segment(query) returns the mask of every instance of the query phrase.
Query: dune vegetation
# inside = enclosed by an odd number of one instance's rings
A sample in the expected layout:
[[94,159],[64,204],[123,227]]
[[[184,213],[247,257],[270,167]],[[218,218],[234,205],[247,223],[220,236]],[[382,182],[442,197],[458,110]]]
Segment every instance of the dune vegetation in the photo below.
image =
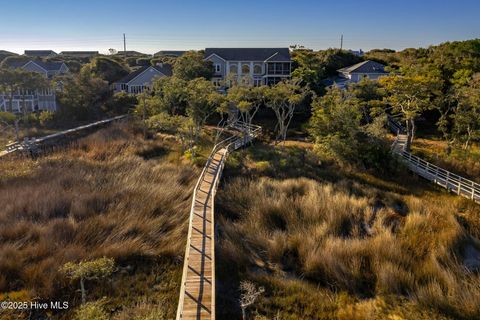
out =
[[471,262],[480,256],[479,222],[480,207],[468,201],[434,188],[399,167],[396,173],[387,176],[373,172],[357,173],[324,160],[303,146],[294,143],[276,148],[266,145],[256,146],[233,155],[228,161],[226,179],[217,197],[217,220],[219,224],[217,254],[218,302],[218,319],[239,318],[239,284],[247,279],[265,290],[256,303],[248,309],[250,317],[257,319],[475,319],[480,317],[480,277],[477,272],[479,265]]
[[[182,164],[178,155],[175,142],[160,138],[144,141],[140,131],[130,124],[118,124],[98,131],[78,141],[77,147],[53,153],[35,160],[21,159],[1,160],[0,165],[0,270],[0,300],[31,301],[69,301],[69,310],[49,315],[55,318],[72,319],[81,303],[78,282],[70,281],[60,270],[65,263],[95,260],[102,257],[113,258],[115,262],[114,271],[108,278],[86,281],[87,304],[79,312],[107,312],[110,319],[171,319],[175,313],[182,269],[182,265],[192,188],[198,174],[194,167]],[[27,319],[30,315],[16,312],[9,315]],[[46,316],[40,312],[36,316]]]

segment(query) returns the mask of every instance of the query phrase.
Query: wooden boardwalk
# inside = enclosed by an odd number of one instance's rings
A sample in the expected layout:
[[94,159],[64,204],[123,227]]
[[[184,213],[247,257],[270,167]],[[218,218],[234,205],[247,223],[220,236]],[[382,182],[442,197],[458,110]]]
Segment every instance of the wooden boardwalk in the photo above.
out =
[[215,145],[195,187],[192,203],[184,265],[177,315],[177,319],[215,319],[215,240],[214,199],[225,161],[229,153],[251,141],[260,132],[260,128],[248,129],[248,138],[235,136],[227,139]]
[[411,171],[428,180],[456,194],[480,203],[480,184],[446,170],[431,163],[417,156],[413,155],[405,149],[407,139],[407,135],[403,134],[398,134],[392,147],[392,152],[400,157]]
[[46,143],[56,144],[60,139],[70,135],[90,129],[98,127],[102,125],[121,120],[127,117],[127,115],[122,115],[111,118],[99,121],[85,125],[63,131],[52,134],[38,138],[26,138],[24,141],[11,143],[6,146],[6,150],[0,152],[0,158],[7,155],[20,151],[29,152],[33,152]]

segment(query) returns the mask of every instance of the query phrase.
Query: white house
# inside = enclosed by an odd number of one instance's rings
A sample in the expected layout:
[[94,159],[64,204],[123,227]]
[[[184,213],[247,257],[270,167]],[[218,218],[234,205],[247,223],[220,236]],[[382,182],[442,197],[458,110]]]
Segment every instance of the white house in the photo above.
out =
[[379,77],[387,75],[388,73],[385,69],[385,65],[371,60],[368,60],[351,66],[337,70],[337,71],[342,78],[349,80],[349,82],[358,82],[364,78],[367,78],[371,80],[377,80]]
[[205,60],[213,62],[214,72],[212,80],[215,85],[219,86],[227,80],[241,81],[247,77],[252,81],[255,86],[274,84],[284,79],[289,79],[291,75],[291,60],[290,53],[288,48],[205,48]]
[[151,88],[152,83],[156,78],[163,77],[167,77],[172,75],[172,69],[171,65],[165,64],[158,64],[154,66],[146,66],[139,69],[131,73],[125,77],[118,81],[113,84],[113,88],[115,92],[125,92],[134,94],[138,94],[143,92],[147,88]]
[[[0,110],[5,111],[14,110],[12,111],[18,113],[23,111],[22,105],[25,100],[25,107],[28,112],[48,110],[49,111],[56,111],[57,109],[56,96],[54,88],[49,88],[47,89],[40,89],[25,93],[19,91],[13,94],[12,104],[10,107],[10,101],[12,97],[9,93],[0,92]],[[27,71],[40,73],[47,79],[51,79],[56,76],[70,72],[64,62],[44,62],[31,60],[27,62],[18,62],[10,63],[8,67],[15,68],[20,68]]]

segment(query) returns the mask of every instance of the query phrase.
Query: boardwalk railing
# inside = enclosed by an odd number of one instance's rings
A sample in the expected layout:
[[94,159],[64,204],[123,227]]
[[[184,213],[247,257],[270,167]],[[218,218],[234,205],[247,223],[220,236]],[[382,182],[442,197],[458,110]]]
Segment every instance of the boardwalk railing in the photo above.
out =
[[448,171],[433,164],[417,156],[413,155],[405,150],[401,142],[405,140],[405,135],[398,135],[392,146],[392,151],[399,156],[407,165],[410,170],[415,173],[432,182],[445,188],[450,191],[479,203],[480,203],[480,184]]
[[[228,127],[245,133],[239,136],[232,136],[216,144],[213,148],[194,188],[189,220],[189,225],[182,278],[176,319],[215,319],[215,250],[214,227],[214,199],[225,163],[229,153],[247,144],[260,134],[261,130],[259,126],[250,126],[244,123],[237,122]],[[199,253],[199,245],[193,246],[193,235],[195,231],[196,236],[195,240],[199,240],[198,233],[203,234],[202,251]],[[194,224],[198,224],[200,207],[203,213],[203,229],[199,230]],[[195,288],[202,292],[188,292],[187,281],[195,282]],[[200,271],[194,269],[191,265],[198,265],[199,254],[202,258]],[[205,259],[209,260],[210,271],[206,266]],[[202,186],[209,188],[206,196],[206,191],[201,189]],[[210,288],[211,292],[203,292],[204,288]],[[189,300],[189,306],[185,305],[186,296]]]
[[64,137],[71,134],[99,126],[116,121],[123,119],[127,117],[127,114],[103,120],[92,123],[74,128],[63,131],[38,138],[25,138],[25,140],[18,142],[11,143],[6,146],[6,150],[0,153],[0,157],[19,151],[29,151],[36,148],[43,143]]

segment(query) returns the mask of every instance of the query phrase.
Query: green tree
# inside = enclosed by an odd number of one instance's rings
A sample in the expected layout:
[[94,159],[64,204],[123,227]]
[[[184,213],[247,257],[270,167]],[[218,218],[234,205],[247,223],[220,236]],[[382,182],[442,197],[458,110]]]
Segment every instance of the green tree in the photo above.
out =
[[61,80],[63,89],[57,94],[61,107],[59,111],[65,118],[74,118],[78,120],[84,120],[95,117],[100,113],[102,104],[110,97],[111,93],[107,82],[99,78],[94,76],[90,73],[88,68],[83,68],[79,74],[65,77]]
[[[256,114],[261,106],[265,103],[267,86],[260,86],[256,87],[250,86],[234,86],[228,90],[228,91],[225,103],[232,107],[236,108],[239,111],[241,120],[249,125],[251,125]],[[229,112],[228,107],[224,107],[223,110]]]
[[213,75],[214,71],[211,61],[206,61],[203,56],[203,53],[199,51],[190,51],[177,58],[174,64],[173,68],[173,72],[174,76],[184,80],[192,80],[196,78],[202,77],[208,80],[210,80]]
[[276,126],[277,130],[276,141],[281,140],[285,142],[288,128],[293,117],[296,106],[300,104],[304,98],[306,92],[294,81],[282,81],[273,86],[269,87],[265,91],[267,106],[273,110],[277,119],[277,124]]
[[333,88],[327,92],[325,96],[315,98],[312,104],[312,116],[309,123],[309,133],[315,140],[316,146],[321,148],[332,156],[340,156],[345,160],[354,159],[358,152],[357,145],[357,136],[360,131],[362,116],[359,101],[349,92],[337,88]]
[[[22,98],[22,110],[25,117],[28,111],[26,104],[26,99],[28,95],[32,95],[35,91],[40,90],[47,90],[50,86],[49,82],[40,74],[35,72],[31,72],[20,70],[18,70],[18,79],[19,81],[18,86],[19,92]],[[32,104],[32,110],[29,111],[34,111]]]
[[385,126],[385,115],[381,115],[373,117],[370,123],[363,124],[364,115],[362,109],[362,103],[360,99],[356,97],[352,90],[343,90],[334,88],[327,91],[325,95],[314,99],[312,105],[312,116],[309,122],[309,133],[314,138],[316,150],[331,157],[335,158],[338,162],[343,163],[354,164],[385,170],[390,163],[389,148],[384,139],[386,134]]
[[103,107],[104,111],[110,114],[123,114],[127,113],[135,108],[138,103],[138,99],[134,94],[130,94],[125,92],[116,92],[112,97],[112,98],[107,101]]
[[150,117],[147,121],[149,128],[152,129],[170,133],[175,134],[180,141],[183,153],[188,149],[186,148],[192,149],[194,144],[194,138],[195,126],[191,118],[186,116],[178,115],[170,115],[164,112],[161,112]]
[[[193,130],[192,134],[193,138],[193,144],[197,146],[198,139],[201,131],[207,120],[215,111],[222,101],[222,97],[211,82],[202,78],[197,78],[188,82],[187,89],[187,104],[186,113],[193,123]],[[195,155],[194,147],[192,150],[192,159],[194,159]]]
[[72,280],[79,280],[82,300],[82,304],[86,304],[86,296],[85,281],[90,280],[96,280],[105,278],[111,275],[114,271],[115,265],[115,261],[110,258],[103,257],[95,260],[87,261],[83,261],[76,263],[69,262],[62,266],[59,270]]
[[172,77],[165,77],[157,79],[154,83],[153,88],[154,95],[158,98],[158,105],[159,111],[164,111],[171,115],[186,115],[187,95],[187,90],[186,90],[188,82],[180,78],[174,76]]
[[84,72],[90,73],[94,77],[99,78],[110,83],[112,83],[122,78],[130,73],[130,70],[124,63],[112,58],[101,56],[92,59],[91,62],[83,66],[81,72],[86,73]]
[[0,71],[0,88],[3,92],[7,93],[9,97],[8,106],[8,111],[13,113],[13,100],[14,96],[18,91],[20,85],[21,79],[21,71],[17,69],[12,69],[2,68]]
[[480,139],[480,73],[473,75],[472,79],[467,84],[456,89],[457,93],[458,104],[455,111],[451,116],[453,120],[453,132],[455,139],[456,139],[463,144],[463,149],[468,151],[472,141]]
[[384,101],[392,107],[393,112],[401,114],[405,122],[408,139],[407,141],[406,147],[408,151],[414,138],[416,130],[416,119],[426,110],[431,109],[434,107],[431,101],[434,85],[434,81],[430,78],[423,76],[399,76],[394,75],[380,78],[379,82],[384,89],[386,94]]

